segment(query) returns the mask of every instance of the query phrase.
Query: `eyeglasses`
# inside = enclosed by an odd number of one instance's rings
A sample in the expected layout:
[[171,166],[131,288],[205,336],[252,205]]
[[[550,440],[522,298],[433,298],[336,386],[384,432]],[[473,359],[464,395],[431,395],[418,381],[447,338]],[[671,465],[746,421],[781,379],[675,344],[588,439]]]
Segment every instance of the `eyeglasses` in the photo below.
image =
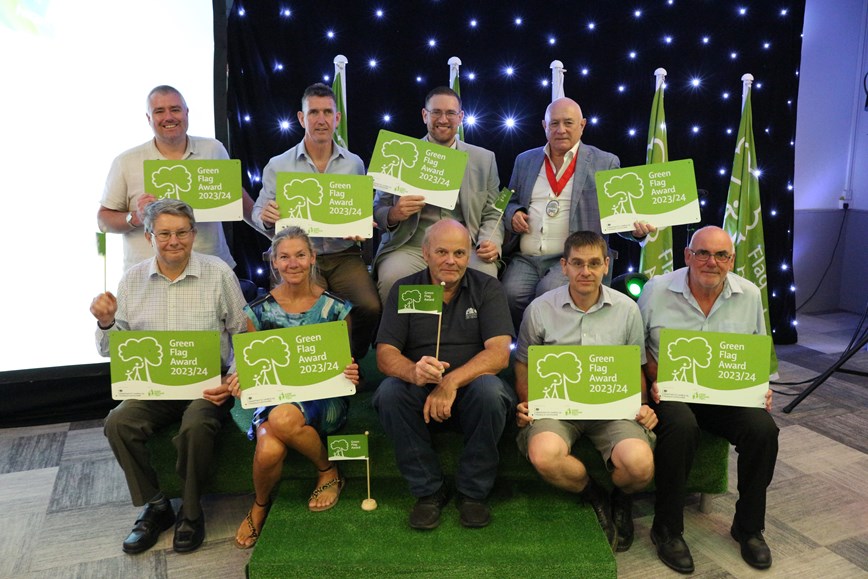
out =
[[444,110],[436,109],[430,110],[426,109],[429,114],[434,118],[439,118],[445,115],[448,120],[452,121],[456,120],[460,116],[460,112],[452,110],[442,111]]
[[591,260],[590,262],[586,262],[579,260],[573,259],[575,260],[570,260],[566,263],[571,267],[581,270],[586,267],[592,271],[596,271],[605,266],[605,262],[598,260]]
[[727,263],[734,255],[724,251],[719,251],[712,254],[712,253],[706,250],[696,250],[688,249],[697,261],[703,263],[708,261],[713,256],[715,261],[718,263]]
[[152,234],[161,242],[166,242],[170,240],[173,235],[180,241],[186,240],[195,230],[191,228],[191,229],[180,230],[174,231],[166,231],[156,232]]

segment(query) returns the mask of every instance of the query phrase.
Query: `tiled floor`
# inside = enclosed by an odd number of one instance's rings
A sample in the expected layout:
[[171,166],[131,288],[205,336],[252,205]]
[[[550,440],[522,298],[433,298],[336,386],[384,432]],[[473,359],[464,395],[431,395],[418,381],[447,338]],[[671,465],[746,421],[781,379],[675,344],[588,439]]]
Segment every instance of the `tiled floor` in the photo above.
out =
[[[210,577],[244,577],[249,552],[234,548],[232,537],[250,502],[249,496],[214,496],[204,502],[208,533],[206,544],[194,554],[178,555],[171,550],[171,533],[165,533],[153,550],[138,556],[124,556],[119,547],[139,509],[130,506],[125,484],[102,434],[100,421],[0,430],[0,512],[6,513],[0,529],[0,577]],[[779,457],[774,480],[769,491],[766,535],[774,556],[774,566],[767,572],[754,571],[741,560],[736,543],[728,536],[735,500],[735,452],[731,457],[730,493],[713,498],[713,512],[702,515],[693,503],[686,511],[686,538],[695,557],[696,577],[868,577],[868,378],[836,372],[788,415],[780,411],[793,397],[776,394],[773,413],[781,429]],[[778,347],[781,381],[792,382],[811,378],[832,365],[853,334],[860,316],[841,312],[799,317],[800,344]],[[637,539],[629,552],[616,555],[620,577],[679,577],[659,562],[648,537],[652,516],[650,499],[642,496],[635,505]],[[857,354],[845,367],[868,371],[868,351]],[[775,387],[782,392],[800,392],[806,385]]]

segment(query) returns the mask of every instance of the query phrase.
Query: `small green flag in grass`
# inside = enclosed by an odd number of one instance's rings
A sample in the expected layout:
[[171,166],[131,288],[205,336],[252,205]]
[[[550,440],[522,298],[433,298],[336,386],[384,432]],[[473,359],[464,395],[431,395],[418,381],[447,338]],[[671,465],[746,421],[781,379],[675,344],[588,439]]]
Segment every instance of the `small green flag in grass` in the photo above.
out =
[[327,436],[327,443],[329,460],[364,460],[368,458],[368,437],[364,434],[350,435]]

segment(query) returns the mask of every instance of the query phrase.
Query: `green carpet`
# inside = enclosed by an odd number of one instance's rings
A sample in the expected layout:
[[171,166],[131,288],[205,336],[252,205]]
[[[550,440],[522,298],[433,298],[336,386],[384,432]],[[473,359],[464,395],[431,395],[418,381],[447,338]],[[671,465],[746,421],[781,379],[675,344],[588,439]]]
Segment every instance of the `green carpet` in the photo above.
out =
[[374,480],[371,495],[378,500],[378,509],[368,513],[359,507],[367,494],[365,478],[351,478],[334,510],[313,514],[306,509],[312,481],[285,480],[247,567],[251,579],[295,577],[380,577],[400,575],[419,577],[456,577],[489,576],[505,577],[540,576],[599,578],[617,576],[615,561],[591,509],[579,503],[575,497],[555,490],[540,481],[517,481],[499,480],[490,500],[493,516],[491,525],[483,529],[466,529],[460,526],[454,500],[444,508],[441,526],[431,531],[415,531],[408,526],[408,515],[414,501],[402,479],[390,478]]

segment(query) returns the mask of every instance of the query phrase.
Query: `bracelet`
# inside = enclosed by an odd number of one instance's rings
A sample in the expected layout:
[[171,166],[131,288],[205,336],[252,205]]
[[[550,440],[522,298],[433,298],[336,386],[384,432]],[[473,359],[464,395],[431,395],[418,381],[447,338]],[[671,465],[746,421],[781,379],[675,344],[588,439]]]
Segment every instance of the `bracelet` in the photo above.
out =
[[97,320],[97,325],[100,330],[106,331],[110,329],[115,325],[116,321],[117,320],[112,320],[112,321],[108,326],[104,327]]

